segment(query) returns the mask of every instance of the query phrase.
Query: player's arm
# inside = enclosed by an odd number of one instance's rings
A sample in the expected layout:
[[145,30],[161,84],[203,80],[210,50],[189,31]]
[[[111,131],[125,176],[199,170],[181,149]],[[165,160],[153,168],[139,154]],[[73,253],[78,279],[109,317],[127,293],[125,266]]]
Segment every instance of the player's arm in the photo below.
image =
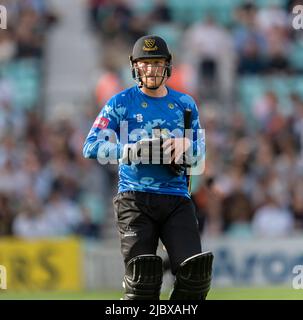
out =
[[111,141],[116,134],[120,123],[121,117],[125,111],[125,108],[121,107],[117,108],[116,98],[112,98],[101,110],[94,122],[86,139],[84,143],[83,150],[83,154],[85,158],[103,160],[114,160],[119,158],[120,152],[120,147],[119,143],[115,143]]

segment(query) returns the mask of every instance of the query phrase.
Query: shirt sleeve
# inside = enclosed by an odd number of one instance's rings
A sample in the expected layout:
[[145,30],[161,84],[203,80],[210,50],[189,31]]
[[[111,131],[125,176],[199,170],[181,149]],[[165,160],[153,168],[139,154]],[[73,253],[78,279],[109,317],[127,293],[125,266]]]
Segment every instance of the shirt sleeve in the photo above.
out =
[[120,121],[122,121],[125,114],[126,108],[123,107],[122,104],[118,104],[116,96],[108,101],[106,105],[102,108],[94,122],[84,143],[83,150],[83,157],[91,159],[97,159],[101,161],[117,160],[120,156],[120,146],[118,142],[116,143],[110,142],[111,137],[113,136],[117,137],[118,130],[120,126]]

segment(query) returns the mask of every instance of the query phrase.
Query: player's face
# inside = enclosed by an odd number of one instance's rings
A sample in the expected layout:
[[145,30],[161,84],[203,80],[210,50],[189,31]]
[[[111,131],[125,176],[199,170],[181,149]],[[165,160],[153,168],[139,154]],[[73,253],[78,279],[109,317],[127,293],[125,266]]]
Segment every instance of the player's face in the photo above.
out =
[[147,88],[152,87],[157,87],[163,83],[164,83],[163,78],[163,76],[165,72],[166,60],[162,58],[161,59],[157,58],[158,59],[143,59],[136,62],[136,65],[139,71],[142,80],[144,84]]

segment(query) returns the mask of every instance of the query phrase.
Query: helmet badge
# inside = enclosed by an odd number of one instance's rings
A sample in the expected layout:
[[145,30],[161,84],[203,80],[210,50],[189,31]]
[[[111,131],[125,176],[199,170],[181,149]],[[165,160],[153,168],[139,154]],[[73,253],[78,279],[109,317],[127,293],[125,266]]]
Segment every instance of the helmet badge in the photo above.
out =
[[158,47],[154,44],[156,44],[155,41],[155,39],[145,39],[144,42],[143,50],[146,51],[153,51],[158,50]]

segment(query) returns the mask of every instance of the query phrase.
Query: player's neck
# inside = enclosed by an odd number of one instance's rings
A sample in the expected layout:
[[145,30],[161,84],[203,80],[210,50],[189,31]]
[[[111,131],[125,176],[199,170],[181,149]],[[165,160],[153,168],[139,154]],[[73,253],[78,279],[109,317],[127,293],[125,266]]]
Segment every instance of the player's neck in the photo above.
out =
[[162,97],[166,96],[168,91],[165,85],[161,85],[158,89],[154,90],[149,89],[143,86],[142,88],[141,86],[141,91],[145,94],[152,97]]

